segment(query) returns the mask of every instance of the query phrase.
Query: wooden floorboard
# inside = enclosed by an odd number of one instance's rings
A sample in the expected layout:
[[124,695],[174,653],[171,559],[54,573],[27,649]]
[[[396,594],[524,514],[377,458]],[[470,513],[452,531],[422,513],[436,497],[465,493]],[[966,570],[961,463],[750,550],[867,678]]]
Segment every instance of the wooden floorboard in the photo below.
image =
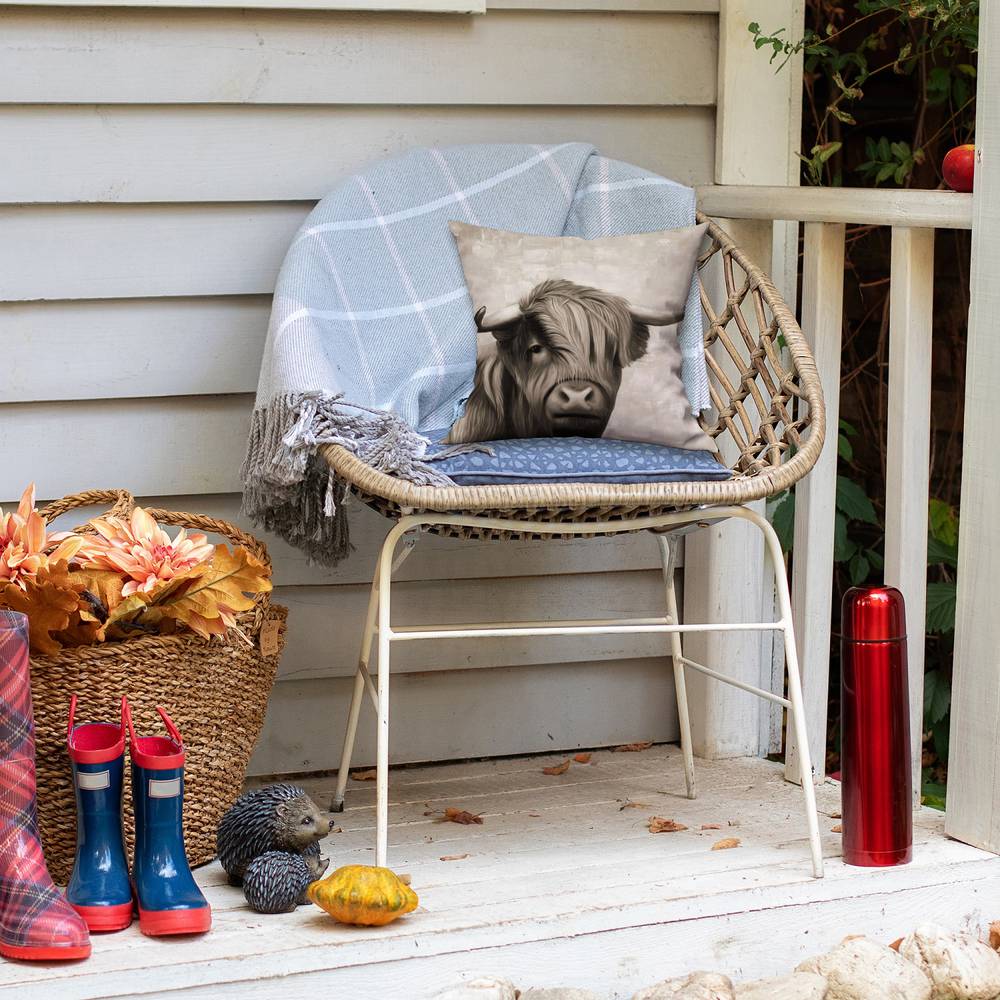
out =
[[[1000,917],[1000,859],[943,837],[941,815],[924,809],[916,818],[914,864],[886,871],[849,868],[839,860],[839,787],[830,781],[817,789],[828,877],[811,879],[800,789],[783,781],[781,767],[755,758],[697,763],[699,798],[686,799],[677,747],[660,745],[639,753],[594,752],[589,763],[572,763],[564,775],[544,775],[542,769],[567,758],[557,755],[395,769],[391,781],[390,864],[409,875],[422,903],[417,912],[383,929],[338,926],[312,906],[284,916],[254,915],[215,863],[196,873],[214,910],[213,932],[201,938],[149,939],[136,928],[95,938],[93,958],[73,966],[0,964],[0,996],[92,1000],[99,997],[299,997],[312,990],[358,999],[418,1000],[463,977],[502,971],[522,986],[565,984],[590,987],[608,998],[627,998],[638,986],[704,965],[747,978],[776,972],[852,933],[869,932],[892,940],[933,906],[938,913],[952,901],[955,922]],[[345,810],[324,847],[333,865],[372,862],[374,783],[351,780]],[[483,825],[463,826],[438,820],[449,804],[482,815]],[[650,834],[646,825],[651,815],[669,816],[688,828],[675,834]],[[300,781],[325,806],[335,780],[325,776]],[[712,852],[711,846],[723,837],[739,837],[739,848]]]

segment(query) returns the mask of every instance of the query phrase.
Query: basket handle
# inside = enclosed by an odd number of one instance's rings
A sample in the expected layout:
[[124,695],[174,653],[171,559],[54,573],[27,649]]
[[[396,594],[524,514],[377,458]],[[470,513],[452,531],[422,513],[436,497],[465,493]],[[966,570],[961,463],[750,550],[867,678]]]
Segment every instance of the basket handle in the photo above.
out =
[[[69,495],[51,502],[38,512],[47,524],[64,513],[78,508],[105,504],[112,504],[103,516],[128,517],[134,508],[135,502],[133,495],[125,490],[118,489],[114,490],[91,490]],[[73,530],[77,533],[93,530],[84,525]]]

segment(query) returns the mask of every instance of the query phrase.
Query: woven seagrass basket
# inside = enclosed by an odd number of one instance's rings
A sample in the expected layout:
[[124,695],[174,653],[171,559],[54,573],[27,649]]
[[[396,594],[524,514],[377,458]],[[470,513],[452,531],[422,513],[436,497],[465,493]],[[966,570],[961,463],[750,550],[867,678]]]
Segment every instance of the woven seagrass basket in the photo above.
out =
[[[270,603],[267,594],[259,595],[253,609],[238,616],[239,627],[253,643],[249,646],[236,635],[228,644],[191,634],[155,635],[86,647],[69,648],[49,656],[31,656],[31,680],[35,723],[39,823],[48,867],[56,882],[68,881],[76,846],[76,806],[66,745],[69,700],[75,693],[78,698],[76,722],[119,721],[121,695],[128,695],[139,734],[164,734],[155,706],[163,705],[177,725],[186,748],[184,828],[187,857],[194,866],[214,859],[217,823],[239,795],[250,756],[260,734],[283,643],[287,609]],[[186,527],[223,536],[269,564],[266,546],[228,522],[195,514],[148,508],[149,515],[162,524]],[[135,502],[125,491],[91,491],[55,501],[40,511],[46,523],[74,508],[111,504],[110,513],[127,518]],[[123,811],[128,849],[132,848],[133,830],[130,782],[126,773]]]

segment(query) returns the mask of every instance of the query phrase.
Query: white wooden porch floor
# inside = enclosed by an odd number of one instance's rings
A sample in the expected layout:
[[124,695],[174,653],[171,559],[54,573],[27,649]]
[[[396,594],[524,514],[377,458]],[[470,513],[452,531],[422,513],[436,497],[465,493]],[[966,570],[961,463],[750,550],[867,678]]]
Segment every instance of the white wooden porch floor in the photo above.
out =
[[[838,786],[830,782],[818,789],[828,877],[811,879],[798,788],[783,782],[781,767],[762,760],[696,761],[701,797],[686,800],[678,748],[663,745],[640,753],[594,752],[591,765],[573,764],[563,776],[545,776],[541,768],[567,759],[565,755],[397,769],[392,775],[390,862],[397,872],[408,872],[422,902],[418,911],[383,929],[340,927],[311,905],[283,917],[252,914],[215,863],[197,872],[216,914],[212,932],[202,938],[149,939],[134,926],[125,932],[95,937],[92,959],[71,966],[0,964],[0,994],[26,998],[165,997],[230,998],[322,997],[327,1000],[420,1000],[446,985],[482,974],[506,975],[519,986],[577,985],[617,999],[666,976],[708,966],[741,979],[776,974],[851,933],[869,933],[889,942],[923,918],[954,925],[1000,918],[1000,859],[943,837],[941,814],[924,809],[917,819],[915,861],[906,868],[882,870],[848,868],[839,861]],[[351,781],[339,832],[326,845],[333,866],[372,861],[374,783]],[[484,815],[481,827],[441,823],[426,814],[451,805]],[[650,835],[645,825],[650,814],[670,817],[689,826],[684,832]],[[328,802],[332,779],[302,781],[323,807]],[[736,850],[709,850],[722,837],[740,837]]]

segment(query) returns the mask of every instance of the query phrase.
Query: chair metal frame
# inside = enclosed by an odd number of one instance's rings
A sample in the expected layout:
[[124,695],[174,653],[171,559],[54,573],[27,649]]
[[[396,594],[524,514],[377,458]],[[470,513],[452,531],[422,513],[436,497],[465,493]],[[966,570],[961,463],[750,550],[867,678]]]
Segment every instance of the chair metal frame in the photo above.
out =
[[[429,512],[402,516],[387,535],[380,553],[370,595],[332,810],[342,811],[362,704],[367,693],[377,715],[376,792],[376,866],[386,866],[388,857],[389,701],[392,644],[399,642],[454,638],[664,633],[669,635],[687,794],[690,799],[697,797],[685,672],[687,667],[788,709],[804,775],[802,786],[813,875],[823,877],[823,862],[789,590],[780,543],[768,520],[746,506],[722,506],[639,517],[614,522],[615,533],[648,530],[656,534],[661,554],[665,591],[666,615],[659,617],[393,627],[391,623],[391,577],[414,548],[417,534],[430,527],[457,526],[516,532],[524,530],[524,521]],[[761,530],[774,572],[779,618],[772,622],[680,623],[675,583],[677,530],[694,525],[703,527],[727,518],[740,518]],[[783,635],[788,698],[754,686],[684,656],[681,636],[687,632],[772,631]],[[586,536],[608,531],[607,523],[534,522],[532,533]],[[374,680],[370,668],[372,648],[377,640],[377,668]],[[397,544],[405,538],[405,546],[396,557]]]

